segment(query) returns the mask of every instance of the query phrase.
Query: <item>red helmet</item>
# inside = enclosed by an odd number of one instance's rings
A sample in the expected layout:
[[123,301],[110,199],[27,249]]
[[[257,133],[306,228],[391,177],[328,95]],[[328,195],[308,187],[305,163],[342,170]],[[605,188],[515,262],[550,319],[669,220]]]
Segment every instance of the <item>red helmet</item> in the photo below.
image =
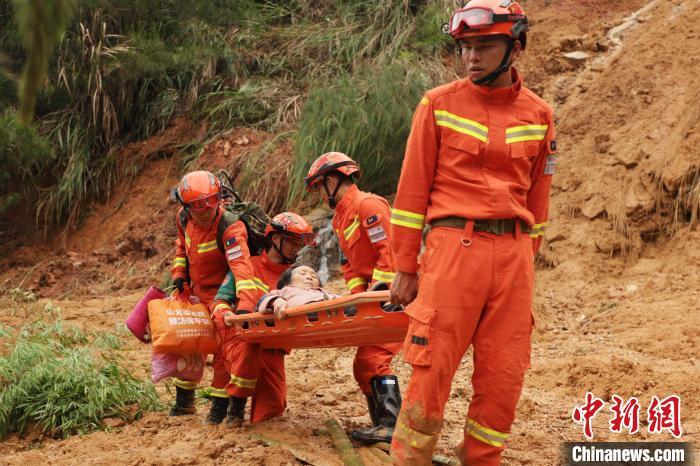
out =
[[179,199],[185,207],[197,210],[204,210],[204,209],[217,206],[219,202],[219,196],[221,189],[221,183],[213,174],[207,171],[196,171],[186,174],[181,180],[177,189],[177,194]]
[[312,226],[300,215],[292,212],[283,212],[273,217],[266,227],[264,233],[266,237],[275,233],[280,233],[286,235],[300,237],[304,245],[314,245],[315,241],[315,237]]
[[318,183],[327,175],[334,172],[337,172],[346,176],[351,176],[356,173],[358,176],[361,172],[358,164],[348,156],[339,152],[330,152],[324,154],[315,160],[311,166],[305,180],[308,191],[315,191],[318,187]]
[[463,38],[487,35],[505,35],[513,39],[520,40],[523,49],[525,48],[526,38],[525,32],[529,29],[528,20],[522,7],[513,0],[471,0],[465,6],[454,13],[448,26],[448,32],[454,39],[458,40]]

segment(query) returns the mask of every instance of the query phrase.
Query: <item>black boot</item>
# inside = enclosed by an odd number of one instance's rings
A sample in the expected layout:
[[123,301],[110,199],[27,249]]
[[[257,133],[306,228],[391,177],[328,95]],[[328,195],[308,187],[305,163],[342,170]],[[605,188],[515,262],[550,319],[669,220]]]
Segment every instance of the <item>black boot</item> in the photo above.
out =
[[206,420],[208,424],[215,425],[221,424],[226,416],[229,403],[229,398],[218,397],[214,396],[212,400],[210,412]]
[[170,416],[176,416],[192,414],[196,414],[196,409],[194,404],[195,396],[195,389],[185,389],[180,387],[176,387],[176,403],[171,409]]
[[401,406],[401,397],[397,377],[393,375],[387,376],[375,376],[370,381],[371,393],[376,409],[377,422],[374,427],[353,431],[351,434],[352,439],[362,443],[370,444],[380,442],[391,442],[395,425]]
[[368,409],[373,426],[377,426],[379,422],[379,419],[377,411],[377,407],[375,399],[371,393],[366,395]]
[[247,398],[242,398],[231,396],[229,399],[229,404],[227,421],[227,425],[231,427],[241,427],[243,423]]

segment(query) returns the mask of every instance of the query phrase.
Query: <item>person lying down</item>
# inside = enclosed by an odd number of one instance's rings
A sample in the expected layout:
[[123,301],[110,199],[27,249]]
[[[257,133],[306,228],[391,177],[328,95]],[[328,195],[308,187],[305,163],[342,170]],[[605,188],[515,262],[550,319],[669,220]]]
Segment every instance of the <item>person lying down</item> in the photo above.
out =
[[312,267],[304,266],[297,266],[284,272],[280,278],[277,285],[277,289],[272,291],[263,297],[258,304],[258,312],[266,314],[273,313],[277,319],[282,320],[286,318],[286,310],[291,307],[296,307],[315,302],[338,298],[338,295],[326,292],[321,288],[321,284],[317,274]]

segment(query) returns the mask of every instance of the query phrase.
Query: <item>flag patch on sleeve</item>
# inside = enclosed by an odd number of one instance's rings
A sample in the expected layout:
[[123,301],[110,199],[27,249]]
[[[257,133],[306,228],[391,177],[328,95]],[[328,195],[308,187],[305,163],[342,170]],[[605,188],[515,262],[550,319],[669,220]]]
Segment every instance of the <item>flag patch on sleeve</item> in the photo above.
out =
[[239,258],[244,254],[240,245],[239,245],[228,249],[226,249],[227,256],[227,260],[232,261],[230,260],[235,260]]
[[386,233],[384,229],[381,225],[379,225],[368,229],[369,237],[371,243],[374,243],[387,239]]

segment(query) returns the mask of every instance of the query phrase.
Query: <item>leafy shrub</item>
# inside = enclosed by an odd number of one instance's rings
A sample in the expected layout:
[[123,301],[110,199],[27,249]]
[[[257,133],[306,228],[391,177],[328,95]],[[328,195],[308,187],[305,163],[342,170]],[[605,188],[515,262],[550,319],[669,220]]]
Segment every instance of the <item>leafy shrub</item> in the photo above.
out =
[[87,333],[59,319],[50,325],[40,320],[25,325],[17,331],[6,327],[0,330],[9,352],[0,358],[0,439],[12,432],[21,432],[31,425],[37,425],[44,432],[63,437],[76,433],[84,433],[102,428],[102,418],[117,417],[129,420],[139,416],[146,411],[163,409],[153,384],[138,379],[130,372],[118,350],[121,346],[120,338],[110,333]]

